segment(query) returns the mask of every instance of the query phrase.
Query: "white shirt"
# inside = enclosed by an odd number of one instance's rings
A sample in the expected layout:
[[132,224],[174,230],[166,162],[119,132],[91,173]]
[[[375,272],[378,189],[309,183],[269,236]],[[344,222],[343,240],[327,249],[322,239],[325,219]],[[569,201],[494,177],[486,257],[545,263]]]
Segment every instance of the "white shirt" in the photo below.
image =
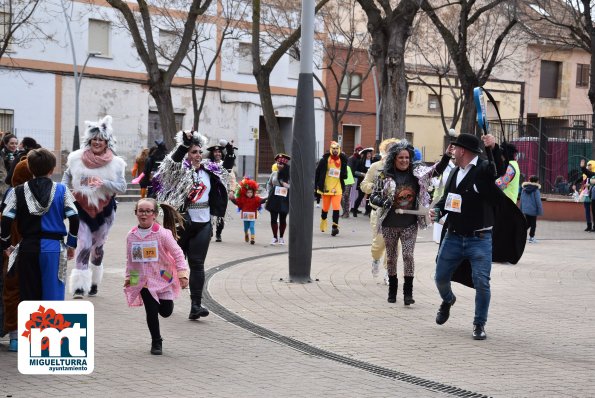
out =
[[[210,181],[210,175],[201,168],[197,173],[193,173],[193,177],[195,181],[204,184],[204,189],[201,196],[195,203],[208,203],[209,197],[209,193],[211,188]],[[206,208],[198,208],[194,209],[190,208],[187,211],[190,217],[191,221],[196,222],[211,222],[210,210],[207,206]]]
[[[457,173],[456,180],[456,187],[458,187],[460,183],[465,177],[471,169],[471,168],[476,166],[478,161],[478,156],[475,156],[469,163],[465,168],[459,168],[459,172]],[[475,184],[473,184],[473,189],[474,187],[475,192],[478,192],[477,188]]]

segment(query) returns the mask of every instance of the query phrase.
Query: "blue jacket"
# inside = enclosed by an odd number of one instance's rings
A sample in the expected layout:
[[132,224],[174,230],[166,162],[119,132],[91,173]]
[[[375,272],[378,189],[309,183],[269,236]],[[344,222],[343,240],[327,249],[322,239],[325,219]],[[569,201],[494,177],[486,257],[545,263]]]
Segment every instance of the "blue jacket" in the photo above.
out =
[[541,188],[540,184],[536,183],[528,182],[522,183],[521,200],[521,210],[523,214],[531,216],[539,216],[543,214],[543,209],[541,201],[540,188]]

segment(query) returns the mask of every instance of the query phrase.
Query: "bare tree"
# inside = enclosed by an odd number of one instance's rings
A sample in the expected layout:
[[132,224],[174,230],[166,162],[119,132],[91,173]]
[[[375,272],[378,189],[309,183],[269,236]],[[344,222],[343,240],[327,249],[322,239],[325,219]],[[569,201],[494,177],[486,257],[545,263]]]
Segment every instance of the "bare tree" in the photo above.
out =
[[348,110],[351,99],[357,91],[361,92],[361,88],[372,70],[373,64],[363,47],[369,43],[369,36],[358,31],[358,14],[356,8],[357,0],[338,0],[332,6],[328,5],[322,14],[326,31],[328,35],[324,47],[323,65],[318,68],[324,70],[331,80],[330,84],[323,82],[316,74],[312,75],[323,91],[325,98],[324,110],[330,115],[332,122],[332,140],[338,140],[340,122]]
[[[595,0],[534,0],[526,5],[525,14],[528,18],[523,25],[524,30],[537,39],[541,41],[567,48],[571,47],[583,49],[590,54],[590,78],[588,96],[592,109],[591,127],[595,127],[595,76],[594,72],[595,64],[595,28],[593,20],[593,13],[595,6]],[[592,158],[595,157],[595,134],[592,143]],[[548,26],[543,26],[544,21]]]
[[31,40],[36,38],[47,37],[33,22],[32,17],[40,2],[36,0],[6,0],[0,3],[0,59],[9,52],[11,47],[19,48],[25,45]]
[[405,138],[406,101],[408,90],[405,67],[405,52],[407,42],[411,34],[412,24],[420,6],[418,0],[401,0],[393,7],[389,1],[383,0],[357,0],[368,17],[368,30],[372,39],[370,51],[380,77],[381,101],[381,118],[383,138],[393,137]]
[[[212,0],[192,0],[188,8],[188,1],[179,0],[179,1],[166,0],[152,1],[150,6],[145,0],[137,0],[136,5],[132,9],[130,3],[119,0],[106,0],[112,7],[120,11],[132,38],[140,59],[144,64],[148,74],[149,91],[157,106],[165,142],[168,147],[173,147],[175,143],[176,126],[171,91],[171,83],[181,65],[188,53],[198,16],[203,15],[210,5]],[[185,16],[182,34],[179,46],[166,70],[160,67],[156,42],[154,38],[154,28],[155,18],[161,18],[169,13],[172,8],[184,17]]]
[[[494,68],[503,58],[507,42],[505,40],[517,23],[516,5],[514,0],[503,0],[483,1],[469,0],[445,3],[441,0],[423,0],[421,6],[442,37],[457,72],[463,92],[463,112],[461,126],[461,131],[475,131],[475,106],[473,100],[473,89],[486,83]],[[456,21],[456,27],[452,28],[452,21]],[[481,39],[480,45],[476,42]]]
[[[244,33],[237,28],[242,24],[248,7],[247,3],[230,0],[223,0],[217,18],[222,22],[218,22],[214,33],[211,24],[208,29],[205,24],[200,23],[196,24],[185,60],[180,67],[190,73],[193,108],[193,130],[199,130],[200,116],[204,108],[211,72],[219,59],[225,40],[239,39]],[[169,30],[170,40],[161,40],[156,49],[159,55],[169,62],[173,60],[179,44],[183,37],[184,28],[179,18],[174,15],[168,14],[166,19]],[[204,73],[204,78],[200,86],[197,83],[197,73],[200,67]],[[200,100],[198,96],[199,87],[201,92]],[[214,47],[209,44],[214,43]]]
[[[462,114],[462,106],[464,94],[459,84],[459,80],[453,68],[452,59],[441,37],[427,17],[423,15],[415,22],[413,33],[408,45],[408,58],[412,64],[408,66],[407,73],[408,80],[418,82],[429,90],[437,98],[441,122],[445,136],[449,137],[449,130],[455,128]],[[451,112],[445,113],[444,101],[445,97],[451,97],[453,105]]]
[[[270,76],[275,66],[284,54],[297,43],[301,35],[301,26],[296,28],[299,18],[299,10],[298,3],[290,4],[286,1],[282,0],[268,2],[264,9],[261,5],[261,0],[252,0],[252,52],[253,74],[256,80],[265,123],[272,148],[275,153],[286,152],[273,105],[270,84]],[[330,0],[319,0],[315,8],[316,13]],[[268,25],[266,34],[261,34],[261,23]],[[264,54],[270,54],[265,62]]]

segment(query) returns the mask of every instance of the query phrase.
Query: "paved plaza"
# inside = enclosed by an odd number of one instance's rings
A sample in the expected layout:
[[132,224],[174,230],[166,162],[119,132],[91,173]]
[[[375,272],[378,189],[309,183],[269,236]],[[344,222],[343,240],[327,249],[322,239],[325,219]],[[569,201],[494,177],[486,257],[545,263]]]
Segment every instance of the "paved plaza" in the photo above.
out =
[[[537,221],[537,244],[528,244],[519,265],[494,264],[492,271],[492,296],[486,341],[474,341],[471,337],[475,291],[454,283],[457,300],[448,323],[438,327],[433,319],[441,301],[433,282],[437,245],[431,241],[431,230],[420,231],[415,250],[414,306],[404,307],[400,288],[396,304],[386,303],[387,289],[381,277],[373,278],[370,271],[370,230],[367,216],[340,220],[341,234],[334,238],[317,230],[320,209],[316,209],[311,284],[288,283],[287,246],[270,246],[269,214],[264,211],[256,226],[256,245],[245,244],[238,215],[227,223],[221,244],[212,241],[207,259],[208,289],[204,303],[213,313],[198,321],[188,321],[189,298],[186,290],[176,304],[172,317],[161,320],[164,356],[149,355],[150,339],[142,308],[128,308],[122,291],[126,233],[135,223],[132,203],[122,203],[106,249],[106,273],[98,296],[90,299],[95,307],[95,371],[88,376],[22,376],[17,369],[17,354],[6,352],[7,338],[0,340],[0,397],[67,396],[102,397],[166,396],[203,397],[480,397],[589,397],[595,395],[595,233],[583,233],[584,223]],[[399,260],[398,272],[402,282],[402,266]]]

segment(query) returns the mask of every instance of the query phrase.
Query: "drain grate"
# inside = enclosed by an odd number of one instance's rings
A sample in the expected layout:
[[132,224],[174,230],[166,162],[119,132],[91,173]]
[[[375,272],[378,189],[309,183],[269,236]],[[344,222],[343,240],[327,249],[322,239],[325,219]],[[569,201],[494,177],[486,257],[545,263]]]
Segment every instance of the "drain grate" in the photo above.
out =
[[[207,288],[203,293],[203,301],[211,311],[225,320],[252,333],[304,353],[321,358],[327,359],[366,371],[379,376],[389,378],[406,383],[422,387],[432,391],[443,393],[456,397],[485,398],[489,396],[425,379],[394,370],[351,358],[325,350],[275,332],[247,320],[230,311],[214,300]],[[206,284],[213,275],[219,272],[242,263],[264,258],[286,254],[282,252],[249,257],[232,261],[210,269],[205,272]],[[316,248],[312,250],[325,250],[341,248],[341,246]],[[347,247],[368,247],[368,245],[352,245]]]

